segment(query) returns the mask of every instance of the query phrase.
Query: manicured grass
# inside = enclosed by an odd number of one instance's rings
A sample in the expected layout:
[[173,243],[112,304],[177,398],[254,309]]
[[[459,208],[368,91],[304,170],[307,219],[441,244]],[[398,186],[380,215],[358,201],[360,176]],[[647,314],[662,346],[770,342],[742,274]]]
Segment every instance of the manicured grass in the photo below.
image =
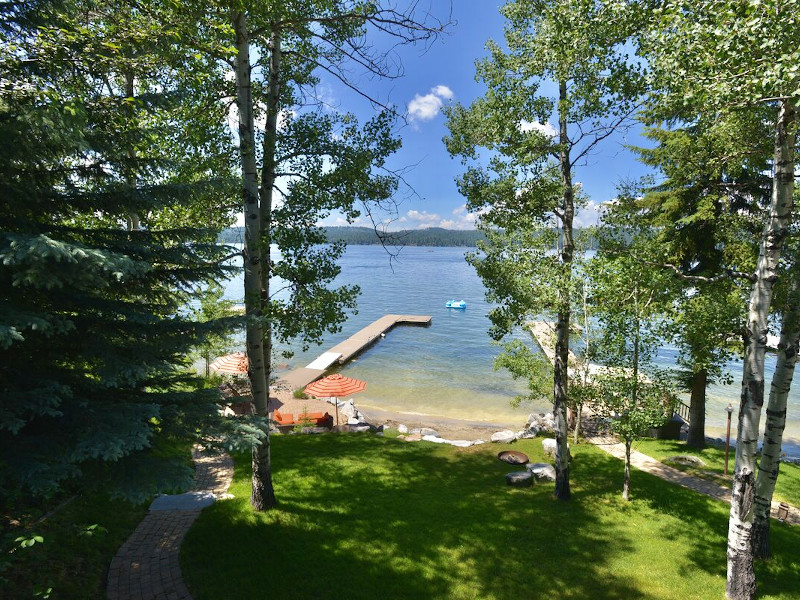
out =
[[[670,462],[670,466],[699,477],[709,478],[730,488],[734,468],[735,448],[731,448],[729,460],[729,477],[723,478],[725,448],[710,447],[700,450],[688,447],[684,441],[670,440],[642,439],[636,442],[633,447],[641,452],[659,460],[663,460],[676,455],[690,455],[700,457],[707,465],[703,467],[695,467],[685,466]],[[800,466],[786,463],[782,463],[780,469],[773,500],[787,502],[795,506],[800,506]]]
[[[463,449],[420,442],[412,443],[365,434],[274,437],[273,442],[274,481],[280,508],[267,513],[254,513],[249,506],[249,457],[237,457],[232,500],[220,501],[204,511],[183,542],[181,558],[183,574],[196,600],[265,598],[374,598],[509,599],[528,598],[655,599],[724,598],[728,509],[727,505],[637,471],[633,475],[633,501],[621,500],[622,462],[587,444],[573,447],[572,498],[568,503],[553,500],[553,484],[539,484],[527,489],[512,489],[505,485],[504,474],[516,468],[497,461],[496,453],[508,447],[525,452],[533,461],[544,461],[540,440],[523,440],[511,446],[486,445]],[[775,522],[772,527],[774,559],[756,566],[761,598],[796,599],[800,584],[800,529]]]

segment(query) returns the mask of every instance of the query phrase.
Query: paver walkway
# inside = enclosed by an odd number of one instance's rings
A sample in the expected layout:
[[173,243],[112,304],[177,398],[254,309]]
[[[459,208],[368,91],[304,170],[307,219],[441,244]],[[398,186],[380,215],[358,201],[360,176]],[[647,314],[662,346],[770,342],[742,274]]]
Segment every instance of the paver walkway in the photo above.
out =
[[203,507],[226,493],[233,477],[233,460],[226,454],[207,454],[195,450],[192,454],[195,465],[194,492],[173,496],[163,496],[155,499],[147,515],[127,541],[121,546],[110,566],[107,582],[107,600],[192,600],[191,596],[182,579],[179,561],[179,551],[182,540]]
[[[714,482],[689,475],[636,450],[631,449],[631,464],[641,470],[657,476],[663,479],[725,502],[730,502],[730,490]],[[608,453],[620,459],[625,460],[625,445],[612,438],[599,436],[587,439],[592,443]],[[793,525],[800,525],[800,508],[789,505],[788,515],[784,521]],[[776,519],[779,502],[772,502],[771,511],[771,516]]]

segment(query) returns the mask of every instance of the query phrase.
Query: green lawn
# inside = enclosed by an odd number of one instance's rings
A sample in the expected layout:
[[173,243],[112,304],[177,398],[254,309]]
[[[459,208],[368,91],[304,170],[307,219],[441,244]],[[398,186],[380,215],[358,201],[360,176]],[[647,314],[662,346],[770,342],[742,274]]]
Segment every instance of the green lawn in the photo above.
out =
[[[507,487],[503,475],[514,468],[496,460],[497,452],[508,447],[492,444],[462,449],[419,442],[411,443],[364,434],[312,436],[276,436],[273,440],[274,478],[280,509],[267,513],[255,514],[249,507],[249,457],[237,457],[232,500],[221,501],[204,511],[185,539],[181,556],[182,570],[196,600],[267,598],[374,598],[509,599],[528,598],[655,599],[724,598],[728,506],[635,470],[633,477],[633,501],[621,501],[622,462],[587,444],[573,448],[573,498],[565,504],[554,500],[552,483],[519,490]],[[800,529],[777,523],[772,526],[774,558],[757,566],[761,598],[797,599],[800,588]],[[522,440],[511,447],[543,461],[540,440]]]
[[[702,450],[698,450],[687,446],[684,441],[667,440],[643,439],[634,444],[634,449],[659,460],[663,460],[669,457],[679,455],[690,455],[700,457],[707,465],[703,467],[688,467],[672,463],[668,463],[674,467],[691,474],[713,480],[730,487],[732,478],[730,474],[727,479],[723,477],[725,448],[708,447]],[[780,469],[773,500],[787,502],[795,506],[800,506],[800,466],[786,463],[782,463]],[[734,471],[735,448],[731,448],[729,460],[729,474]]]

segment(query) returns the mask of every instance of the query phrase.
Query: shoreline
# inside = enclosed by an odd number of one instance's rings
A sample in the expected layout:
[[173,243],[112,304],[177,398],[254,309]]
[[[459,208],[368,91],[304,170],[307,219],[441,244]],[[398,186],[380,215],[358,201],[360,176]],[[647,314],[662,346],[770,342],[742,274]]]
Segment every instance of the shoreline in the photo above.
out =
[[387,424],[395,428],[400,423],[412,428],[428,427],[436,430],[441,437],[448,439],[460,439],[472,441],[478,439],[488,440],[492,433],[506,429],[517,431],[524,428],[525,423],[512,423],[508,421],[495,422],[468,420],[445,416],[385,410],[369,405],[359,405],[356,401],[356,404],[368,422],[378,425]]

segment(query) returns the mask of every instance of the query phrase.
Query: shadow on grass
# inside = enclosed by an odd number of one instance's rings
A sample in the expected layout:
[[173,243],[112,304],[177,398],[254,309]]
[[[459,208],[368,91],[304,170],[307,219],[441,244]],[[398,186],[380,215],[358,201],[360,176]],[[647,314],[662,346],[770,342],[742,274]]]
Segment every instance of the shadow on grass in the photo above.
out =
[[[709,522],[698,525],[716,530],[721,522],[718,512],[701,497],[659,481],[653,483],[637,472],[633,490],[645,502],[628,504],[620,500],[621,462],[593,448],[578,447],[573,468],[573,500],[564,504],[553,499],[553,484],[535,485],[531,490],[506,487],[503,474],[513,469],[495,459],[499,446],[480,446],[462,450],[353,434],[320,436],[290,436],[273,439],[273,465],[279,509],[258,515],[249,508],[249,457],[239,457],[232,491],[237,498],[218,503],[203,512],[183,543],[182,560],[184,574],[196,599],[261,597],[284,598],[532,598],[649,598],[646,571],[641,580],[629,576],[640,568],[634,555],[641,546],[635,521],[652,513],[663,512]],[[691,551],[704,570],[724,576],[724,538],[707,533]],[[539,440],[527,440],[516,445],[535,461],[543,460]],[[692,537],[686,531],[664,531],[665,536]],[[617,567],[633,562],[628,572]],[[669,518],[667,529],[679,521]]]

